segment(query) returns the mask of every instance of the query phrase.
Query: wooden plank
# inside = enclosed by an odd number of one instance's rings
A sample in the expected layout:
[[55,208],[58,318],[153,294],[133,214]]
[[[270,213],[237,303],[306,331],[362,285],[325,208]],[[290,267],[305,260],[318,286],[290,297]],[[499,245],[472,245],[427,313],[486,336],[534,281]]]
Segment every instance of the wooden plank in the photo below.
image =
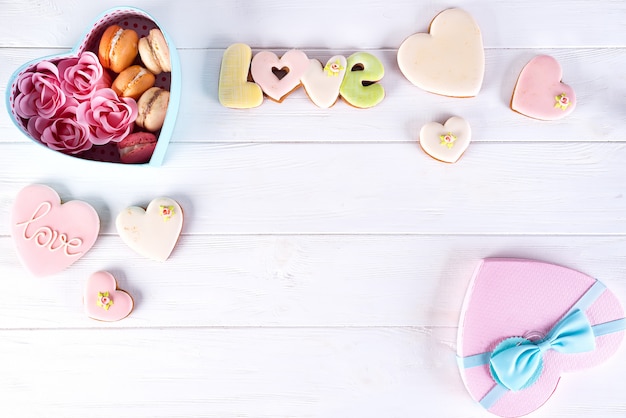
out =
[[[261,47],[338,48],[397,48],[404,39],[414,33],[427,31],[431,20],[441,11],[450,7],[461,7],[471,13],[481,28],[486,46],[490,48],[626,46],[626,33],[623,29],[623,19],[626,14],[626,3],[613,0],[588,0],[547,2],[539,0],[496,2],[488,0],[459,0],[453,4],[433,0],[418,2],[407,0],[396,1],[391,5],[387,2],[364,0],[357,6],[350,2],[338,2],[331,0],[277,1],[257,3],[209,2],[200,0],[186,1],[175,6],[165,0],[139,0],[133,2],[133,6],[145,9],[153,15],[171,35],[179,48],[224,48],[231,43],[242,42]],[[120,3],[112,0],[96,2],[71,2],[59,0],[32,3],[1,0],[0,7],[4,18],[0,30],[0,47],[68,47],[74,45],[101,12]]]
[[[467,394],[458,373],[454,352],[449,340],[434,338],[428,329],[395,328],[289,329],[154,329],[62,331],[0,331],[0,357],[4,359],[0,376],[0,414],[13,417],[109,417],[114,416],[153,417],[333,417],[342,416],[367,418],[421,416],[425,410],[436,417],[489,416]],[[573,417],[583,411],[609,417],[623,416],[623,389],[615,383],[626,373],[626,362],[619,361],[622,351],[595,369],[565,375],[555,395],[536,415],[542,417]]]
[[[258,236],[226,236],[184,235],[168,262],[161,263],[146,259],[134,253],[116,236],[102,236],[90,252],[70,268],[52,277],[32,278],[20,264],[9,238],[0,238],[0,261],[3,276],[11,279],[0,293],[0,329],[32,329],[87,328],[230,327],[332,327],[355,326],[418,327],[437,326],[453,328],[457,325],[466,288],[480,259],[487,257],[517,257],[539,259],[573,268],[600,279],[622,300],[626,300],[626,277],[621,266],[626,262],[624,237],[550,236],[417,236],[403,235],[381,236],[318,236],[296,235]],[[135,309],[129,317],[120,322],[109,324],[92,320],[84,315],[82,304],[83,287],[89,275],[98,270],[107,270],[117,276],[119,287],[129,292],[135,299]]]
[[[217,101],[218,80],[223,50],[219,49],[179,50],[184,74],[181,106],[172,142],[334,142],[414,142],[422,125],[431,121],[443,122],[452,115],[462,116],[471,123],[474,140],[482,142],[535,141],[563,142],[596,141],[624,141],[619,122],[624,93],[620,73],[614,69],[626,66],[626,49],[531,49],[500,49],[487,51],[485,80],[480,94],[475,98],[464,99],[444,97],[425,92],[407,81],[397,67],[395,50],[370,51],[380,58],[387,71],[381,83],[386,88],[386,97],[380,105],[370,109],[356,109],[339,100],[331,109],[318,109],[308,98],[301,87],[279,104],[267,100],[258,108],[246,110],[227,109]],[[563,67],[565,81],[576,89],[579,105],[571,115],[559,121],[548,122],[531,119],[512,111],[509,106],[511,95],[521,69],[533,56],[547,52],[557,58]],[[7,63],[0,68],[0,79],[8,79],[13,71],[29,60],[57,53],[61,50],[0,48],[0,61]],[[13,125],[7,112],[0,112],[0,142],[24,142],[25,136]],[[351,54],[350,50],[306,50],[309,55],[324,61],[336,53]],[[5,95],[6,87],[2,82],[0,94]],[[274,50],[279,54],[285,50]]]
[[[330,233],[494,234],[626,234],[626,203],[623,177],[626,146],[612,143],[474,143],[458,163],[450,165],[434,161],[412,143],[386,144],[283,144],[227,145],[183,143],[172,144],[164,167],[157,169],[128,166],[103,166],[97,170],[93,162],[71,158],[26,144],[3,144],[4,161],[0,166],[0,215],[7,220],[13,198],[22,187],[34,182],[47,184],[57,189],[64,200],[81,199],[93,204],[102,218],[102,233],[114,233],[114,217],[129,205],[145,205],[158,195],[168,195],[180,201],[187,214],[185,233],[201,234]],[[9,235],[9,223],[0,223],[0,234]]]

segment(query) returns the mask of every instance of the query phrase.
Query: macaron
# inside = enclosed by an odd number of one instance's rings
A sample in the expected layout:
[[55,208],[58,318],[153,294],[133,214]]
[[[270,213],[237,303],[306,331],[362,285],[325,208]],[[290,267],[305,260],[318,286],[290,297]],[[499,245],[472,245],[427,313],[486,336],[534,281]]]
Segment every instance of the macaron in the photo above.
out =
[[139,164],[148,162],[151,158],[157,143],[157,139],[155,135],[149,132],[138,132],[130,134],[117,144],[117,145],[122,163],[131,164]]
[[135,122],[138,126],[152,132],[158,131],[163,125],[169,102],[170,93],[162,88],[156,87],[152,87],[142,94],[137,103],[138,109],[138,115]]
[[139,40],[138,47],[140,57],[145,66],[154,74],[159,74],[162,72],[171,72],[170,55],[167,43],[161,31],[155,28],[150,30],[148,36],[144,37]]
[[119,96],[132,98],[136,100],[147,90],[153,86],[155,82],[155,76],[149,71],[139,65],[132,65],[121,72],[116,78],[112,84],[112,88]]
[[137,33],[131,29],[124,29],[118,25],[112,25],[106,29],[101,38],[99,46],[98,55],[100,62],[104,68],[108,68],[117,73],[119,73],[131,65],[138,54],[138,42],[139,38]]

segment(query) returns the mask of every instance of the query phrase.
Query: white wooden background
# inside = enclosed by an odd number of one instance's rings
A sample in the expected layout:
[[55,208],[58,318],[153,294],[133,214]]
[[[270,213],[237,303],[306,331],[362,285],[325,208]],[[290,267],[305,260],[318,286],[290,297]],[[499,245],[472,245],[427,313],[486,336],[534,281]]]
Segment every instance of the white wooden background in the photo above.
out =
[[[8,220],[15,193],[32,182],[52,185],[65,200],[82,199],[94,205],[102,220],[101,236],[90,253],[66,271],[52,277],[33,279],[19,264],[9,236],[8,221],[0,224],[0,417],[402,417],[489,417],[470,397],[462,383],[455,362],[456,327],[462,300],[473,270],[479,259],[496,255],[535,258],[575,268],[600,279],[626,303],[626,133],[626,2],[621,0],[399,1],[276,0],[272,1],[150,1],[0,0],[0,92],[3,97],[10,74],[25,61],[71,48],[101,11],[120,4],[141,7],[156,17],[178,45],[183,68],[183,92],[179,118],[163,168],[95,164],[63,157],[30,143],[11,123],[6,111],[0,112],[0,218]],[[387,98],[372,110],[354,109],[341,102],[329,110],[317,109],[299,89],[280,104],[268,102],[248,112],[221,108],[216,97],[222,50],[235,41],[280,53],[291,48],[304,48],[309,56],[324,60],[338,52],[371,51],[384,62]],[[419,90],[401,76],[394,57],[404,37],[426,31],[432,18],[443,9],[456,6],[468,10],[481,26],[486,50],[486,75],[480,95],[472,99],[443,98]],[[599,368],[566,376],[549,402],[534,417],[614,417],[626,415],[626,348]],[[183,235],[171,258],[163,264],[141,258],[124,245],[113,228],[116,214],[128,205],[144,205],[161,194],[178,199],[186,214]],[[554,55],[564,67],[564,81],[576,88],[579,104],[572,116],[558,122],[535,122],[507,108],[518,73],[530,58],[541,53]],[[82,312],[81,293],[87,276],[100,269],[110,270],[137,303],[130,317],[111,325],[90,320]],[[474,141],[459,163],[449,166],[425,156],[415,140],[422,123],[443,121],[454,114],[470,120]]]

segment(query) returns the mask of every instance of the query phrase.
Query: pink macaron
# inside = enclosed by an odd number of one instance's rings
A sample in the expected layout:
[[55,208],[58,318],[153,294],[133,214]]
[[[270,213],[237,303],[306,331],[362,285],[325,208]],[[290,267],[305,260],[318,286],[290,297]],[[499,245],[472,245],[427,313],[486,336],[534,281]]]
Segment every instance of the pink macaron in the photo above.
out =
[[138,132],[127,135],[122,141],[117,144],[122,163],[133,164],[147,163],[151,158],[157,143],[157,139],[155,135],[149,132]]

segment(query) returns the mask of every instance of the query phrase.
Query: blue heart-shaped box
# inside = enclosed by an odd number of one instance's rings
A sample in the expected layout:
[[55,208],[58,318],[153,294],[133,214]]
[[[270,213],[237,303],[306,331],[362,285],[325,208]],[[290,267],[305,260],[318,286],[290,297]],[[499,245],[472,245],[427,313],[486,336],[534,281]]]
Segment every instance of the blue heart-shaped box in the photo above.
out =
[[[174,44],[165,30],[158,24],[156,20],[145,11],[131,7],[120,7],[105,11],[97,18],[83,37],[80,44],[66,53],[39,58],[23,65],[14,72],[9,80],[8,87],[6,91],[6,104],[13,122],[31,140],[46,148],[47,146],[31,136],[26,128],[27,121],[16,114],[14,104],[14,99],[18,92],[16,82],[23,73],[30,71],[41,61],[48,61],[53,62],[66,58],[78,57],[82,52],[91,51],[97,54],[101,36],[108,26],[115,24],[127,28],[135,30],[140,37],[146,36],[151,29],[156,28],[160,29],[169,47],[172,73],[162,73],[156,76],[157,81],[154,85],[164,88],[170,92],[169,104],[163,126],[157,134],[158,138],[156,147],[149,162],[141,165],[160,166],[164,159],[175,124],[180,102],[182,83],[182,75],[180,61]],[[102,162],[115,163],[120,161],[116,145],[111,143],[103,146],[94,146],[91,150],[75,155],[64,154],[58,151],[50,150],[66,157],[87,159]]]

